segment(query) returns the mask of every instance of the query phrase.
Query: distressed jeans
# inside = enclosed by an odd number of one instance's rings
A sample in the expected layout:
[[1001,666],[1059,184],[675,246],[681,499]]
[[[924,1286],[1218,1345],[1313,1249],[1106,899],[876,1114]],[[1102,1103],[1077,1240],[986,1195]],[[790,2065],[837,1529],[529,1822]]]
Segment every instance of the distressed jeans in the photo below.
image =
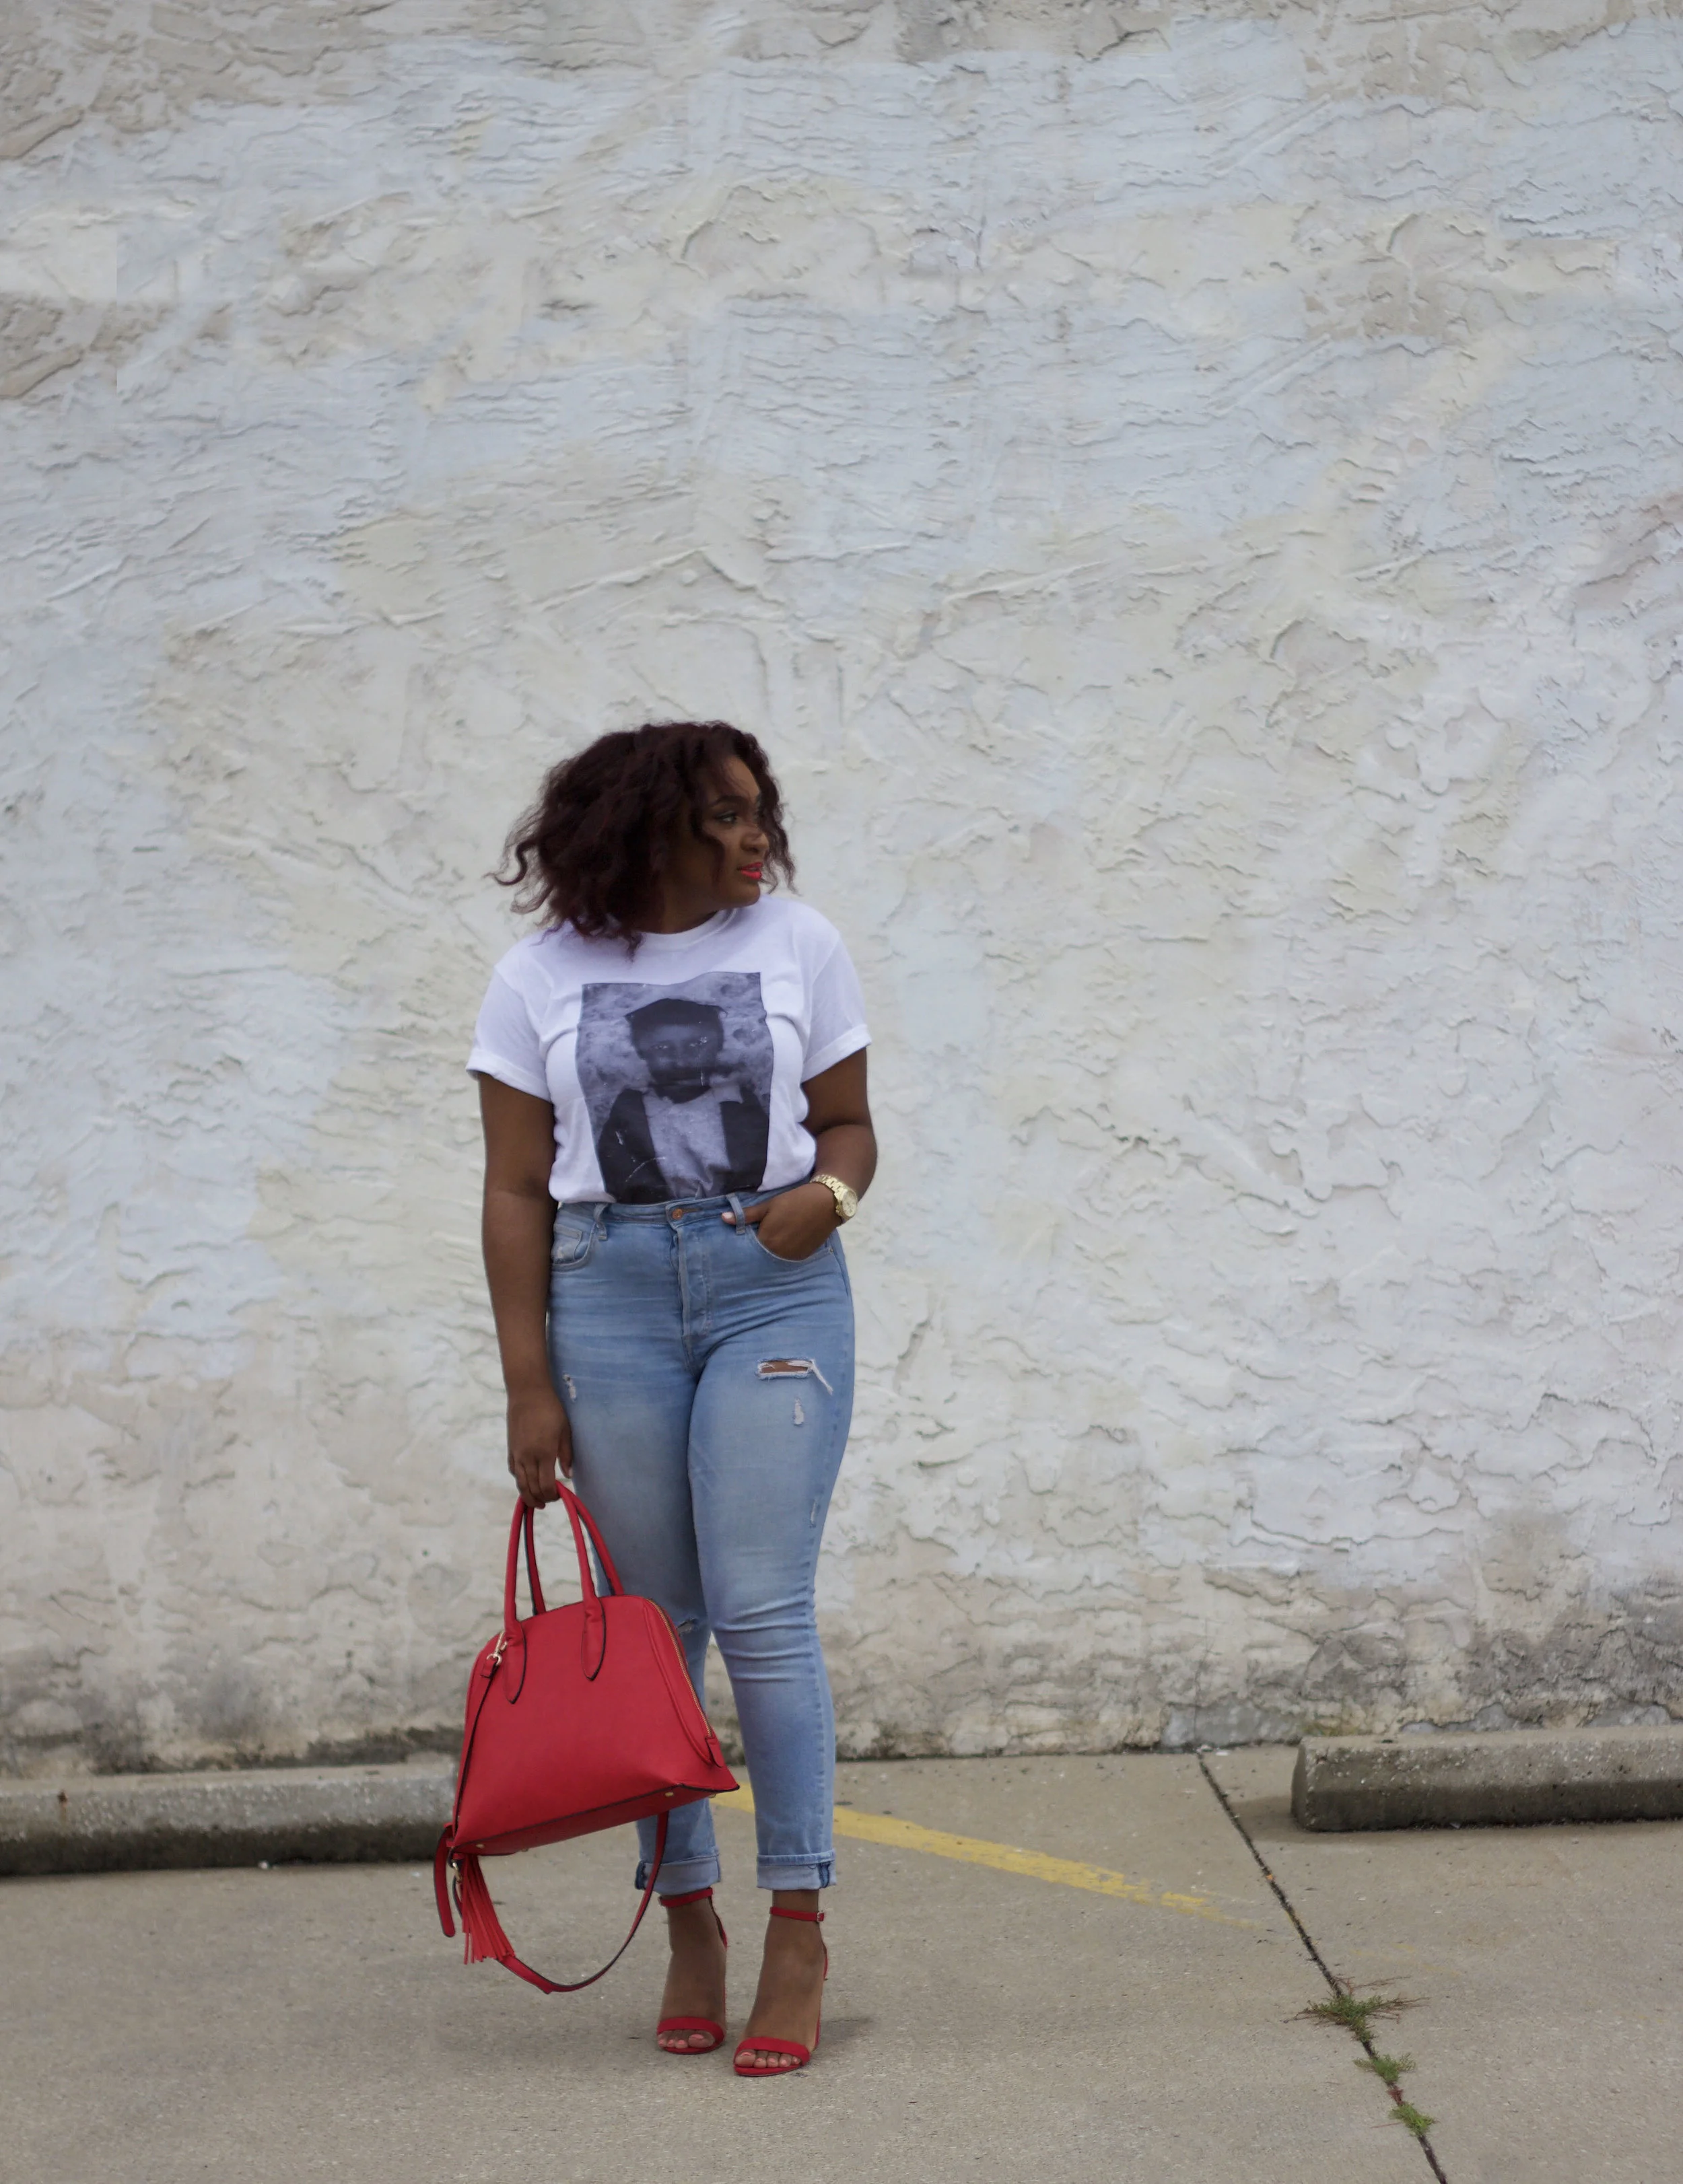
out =
[[[854,1373],[853,1304],[843,1253],[834,1235],[805,1262],[782,1261],[762,1245],[754,1228],[722,1219],[743,1200],[723,1197],[666,1205],[562,1204],[554,1220],[549,1321],[550,1370],[572,1426],[576,1486],[598,1521],[626,1590],[654,1598],[677,1623],[699,1694],[710,1635],[716,1637],[732,1681],[756,1812],[759,1886],[765,1888],[820,1889],[833,1883],[833,1714],[816,1624],[814,1589],[820,1539],[850,1426]],[[660,1883],[663,1895],[706,1886],[721,1875],[710,1802],[695,1802],[673,1811]],[[654,1851],[655,1822],[638,1822],[641,1888]]]

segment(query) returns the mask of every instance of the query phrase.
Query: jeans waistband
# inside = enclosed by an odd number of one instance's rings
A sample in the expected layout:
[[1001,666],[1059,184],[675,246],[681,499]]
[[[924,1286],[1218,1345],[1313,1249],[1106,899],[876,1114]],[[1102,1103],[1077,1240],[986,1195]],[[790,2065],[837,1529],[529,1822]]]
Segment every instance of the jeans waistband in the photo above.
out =
[[674,1213],[719,1214],[776,1197],[811,1180],[810,1177],[781,1186],[699,1198],[651,1203],[624,1204],[611,1201],[592,1199],[561,1201],[557,1211],[584,1216],[600,1222],[668,1222]]

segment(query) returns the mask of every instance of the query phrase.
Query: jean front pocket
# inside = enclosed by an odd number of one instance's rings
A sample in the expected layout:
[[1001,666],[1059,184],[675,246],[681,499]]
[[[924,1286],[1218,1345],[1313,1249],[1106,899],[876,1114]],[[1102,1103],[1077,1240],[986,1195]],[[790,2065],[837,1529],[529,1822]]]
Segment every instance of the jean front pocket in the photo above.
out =
[[551,1273],[559,1273],[582,1265],[590,1256],[596,1236],[595,1223],[589,1219],[562,1212],[556,1215],[552,1235]]
[[790,1259],[772,1251],[761,1240],[757,1224],[749,1224],[745,1232],[748,1240],[761,1260],[790,1272],[816,1268],[834,1256],[831,1249],[833,1239],[828,1238],[812,1252],[801,1259]]

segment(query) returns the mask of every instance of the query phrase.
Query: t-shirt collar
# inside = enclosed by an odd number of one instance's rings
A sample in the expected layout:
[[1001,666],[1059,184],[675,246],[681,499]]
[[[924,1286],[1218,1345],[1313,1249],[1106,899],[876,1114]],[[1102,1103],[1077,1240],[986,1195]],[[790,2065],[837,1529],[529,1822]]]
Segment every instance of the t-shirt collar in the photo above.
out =
[[727,908],[720,911],[696,927],[675,933],[644,933],[639,939],[637,953],[639,961],[650,954],[667,956],[681,952],[722,933],[738,914],[735,910]]

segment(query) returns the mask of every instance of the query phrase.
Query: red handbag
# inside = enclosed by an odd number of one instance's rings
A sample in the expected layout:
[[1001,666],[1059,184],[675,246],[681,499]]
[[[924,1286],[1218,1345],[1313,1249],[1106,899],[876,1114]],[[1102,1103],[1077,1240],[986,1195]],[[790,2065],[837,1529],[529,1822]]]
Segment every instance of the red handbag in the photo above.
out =
[[[454,1935],[447,1868],[455,1867],[454,1894],[465,1938],[465,1961],[496,1960],[546,1993],[574,1992],[600,1979],[630,1945],[655,1890],[672,1809],[738,1786],[695,1695],[674,1623],[652,1599],[625,1593],[593,1518],[565,1485],[560,1494],[571,1524],[582,1585],[581,1601],[546,1611],[535,1556],[532,1510],[517,1503],[508,1546],[502,1632],[481,1651],[470,1680],[454,1812],[434,1853],[435,1890],[444,1935]],[[550,1981],[518,1959],[499,1922],[479,1861],[656,1815],[660,1817],[654,1858],[636,1915],[621,1949],[591,1978],[569,1983]],[[515,1613],[516,1567],[523,1533],[532,1615],[523,1624]],[[610,1591],[597,1592],[586,1542],[587,1532]]]

